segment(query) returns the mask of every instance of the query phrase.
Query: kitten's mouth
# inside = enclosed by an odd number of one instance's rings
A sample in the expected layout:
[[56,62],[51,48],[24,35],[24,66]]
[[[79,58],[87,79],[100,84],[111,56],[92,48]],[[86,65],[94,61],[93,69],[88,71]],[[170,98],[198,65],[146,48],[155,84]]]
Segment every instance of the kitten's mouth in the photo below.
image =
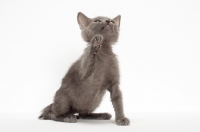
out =
[[107,26],[111,28],[111,30],[112,30],[111,26],[107,24],[105,26],[101,27],[100,31],[104,30]]
[[102,27],[101,30],[102,30],[108,25],[106,25]]

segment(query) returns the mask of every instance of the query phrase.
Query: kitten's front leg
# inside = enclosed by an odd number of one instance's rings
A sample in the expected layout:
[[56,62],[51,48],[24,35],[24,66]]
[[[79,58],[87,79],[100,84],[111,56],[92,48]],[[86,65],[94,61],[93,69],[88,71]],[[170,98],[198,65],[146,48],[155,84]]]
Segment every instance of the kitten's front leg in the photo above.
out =
[[94,61],[96,57],[95,57],[97,53],[97,52],[101,47],[103,40],[103,36],[99,34],[95,34],[97,35],[94,35],[90,42],[88,47],[86,49],[81,59],[81,64],[79,72],[80,70],[80,78],[81,80],[85,79],[90,76],[94,69]]
[[121,126],[125,126],[129,125],[130,122],[129,119],[124,116],[123,108],[122,95],[120,90],[118,84],[114,84],[108,89],[110,92],[111,100],[114,108],[115,114],[115,120],[117,124]]
[[94,35],[90,42],[92,45],[94,55],[95,54],[97,54],[97,51],[101,48],[103,40],[103,36],[99,34],[95,34],[97,35]]

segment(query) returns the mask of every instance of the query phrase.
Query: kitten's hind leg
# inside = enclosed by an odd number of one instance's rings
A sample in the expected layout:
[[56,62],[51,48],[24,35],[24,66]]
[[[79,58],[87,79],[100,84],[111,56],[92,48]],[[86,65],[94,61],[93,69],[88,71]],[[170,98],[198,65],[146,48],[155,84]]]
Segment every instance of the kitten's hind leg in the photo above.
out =
[[113,116],[111,114],[107,113],[91,113],[87,114],[79,114],[78,116],[78,120],[79,118],[84,119],[90,119],[103,120],[108,120]]
[[55,117],[54,118],[53,120],[62,122],[75,123],[77,120],[76,116],[72,114],[67,114],[69,115],[59,115]]
[[48,106],[43,110],[43,112],[39,117],[40,119],[49,120],[53,120],[63,122],[73,123],[76,122],[77,119],[75,115],[71,114],[65,114],[57,115],[57,116],[53,113],[52,109],[52,105],[54,104],[52,104]]
[[76,122],[77,118],[76,117],[74,114],[73,110],[72,110],[69,102],[68,99],[67,95],[65,93],[65,91],[64,91],[61,89],[57,91],[56,94],[53,105],[52,106],[52,110],[54,115],[52,119],[56,121],[65,122],[72,123]]

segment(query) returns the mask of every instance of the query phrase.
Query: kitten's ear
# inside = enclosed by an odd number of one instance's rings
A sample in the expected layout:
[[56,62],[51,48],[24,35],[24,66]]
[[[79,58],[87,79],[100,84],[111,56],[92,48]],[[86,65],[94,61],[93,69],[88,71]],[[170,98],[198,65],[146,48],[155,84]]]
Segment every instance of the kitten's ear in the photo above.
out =
[[115,23],[118,27],[119,30],[120,25],[121,15],[119,15],[113,19],[115,22]]
[[83,13],[79,12],[77,16],[77,20],[81,30],[88,26],[91,20],[91,19],[84,15]]

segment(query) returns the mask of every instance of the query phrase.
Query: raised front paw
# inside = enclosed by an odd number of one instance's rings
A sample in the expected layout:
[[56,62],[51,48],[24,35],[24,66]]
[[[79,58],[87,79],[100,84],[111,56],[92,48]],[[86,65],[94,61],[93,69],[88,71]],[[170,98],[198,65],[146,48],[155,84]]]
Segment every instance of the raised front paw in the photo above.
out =
[[95,49],[96,47],[97,51],[100,47],[101,48],[103,40],[103,36],[99,34],[95,34],[97,35],[94,35],[91,41],[92,44]]
[[129,119],[124,117],[125,118],[120,118],[116,119],[116,121],[117,125],[121,126],[125,126],[129,125],[130,122]]

